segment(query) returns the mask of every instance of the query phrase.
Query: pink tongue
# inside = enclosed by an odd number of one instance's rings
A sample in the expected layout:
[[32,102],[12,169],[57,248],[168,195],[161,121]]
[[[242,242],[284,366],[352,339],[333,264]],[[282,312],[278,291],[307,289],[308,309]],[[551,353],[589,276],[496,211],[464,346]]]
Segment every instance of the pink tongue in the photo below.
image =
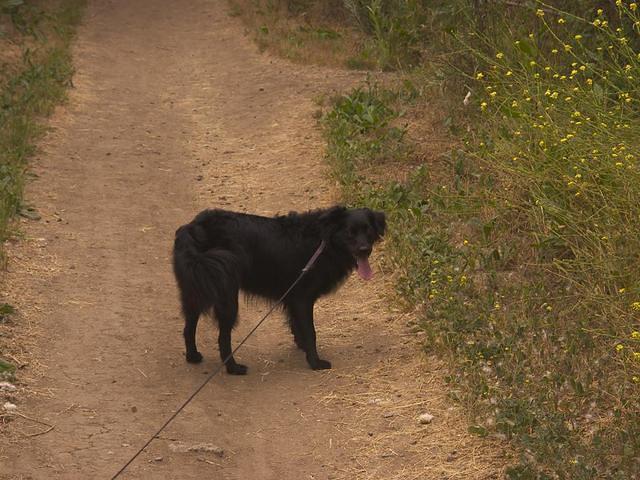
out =
[[367,258],[357,258],[357,271],[361,278],[365,280],[370,280],[373,276],[373,274]]

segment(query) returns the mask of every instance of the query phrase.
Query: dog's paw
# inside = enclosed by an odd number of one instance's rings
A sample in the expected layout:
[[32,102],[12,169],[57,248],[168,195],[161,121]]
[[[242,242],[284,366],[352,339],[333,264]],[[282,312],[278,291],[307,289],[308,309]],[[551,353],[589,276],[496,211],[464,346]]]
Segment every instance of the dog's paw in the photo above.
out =
[[198,353],[200,352],[194,351],[196,352],[187,352],[186,354],[186,358],[187,362],[192,363],[198,363],[202,362],[203,358],[202,354]]
[[226,367],[228,373],[232,375],[244,375],[248,372],[248,367],[244,365],[235,363],[236,364],[227,364]]
[[312,363],[311,366],[312,369],[315,370],[331,369],[332,367],[331,363],[329,361],[318,359],[318,360]]

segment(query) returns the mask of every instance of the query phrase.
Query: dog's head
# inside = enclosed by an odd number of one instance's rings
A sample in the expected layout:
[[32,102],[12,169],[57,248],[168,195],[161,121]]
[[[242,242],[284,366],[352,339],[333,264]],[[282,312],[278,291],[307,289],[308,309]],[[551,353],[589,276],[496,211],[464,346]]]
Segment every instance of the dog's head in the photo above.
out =
[[384,212],[373,211],[367,208],[349,209],[338,206],[327,210],[320,218],[322,225],[323,235],[326,240],[331,240],[334,244],[350,253],[361,277],[367,280],[373,276],[368,260],[375,242],[379,240],[385,231],[386,225]]

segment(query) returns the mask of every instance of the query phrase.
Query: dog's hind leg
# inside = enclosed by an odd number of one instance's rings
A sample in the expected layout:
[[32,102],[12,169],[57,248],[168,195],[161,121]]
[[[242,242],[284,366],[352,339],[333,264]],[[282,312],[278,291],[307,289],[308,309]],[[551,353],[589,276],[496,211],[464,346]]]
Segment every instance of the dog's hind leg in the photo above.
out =
[[297,347],[302,350],[306,352],[306,346],[303,339],[303,335],[300,327],[293,319],[289,319],[289,323],[292,333],[294,337],[294,341]]
[[196,345],[196,332],[198,321],[200,316],[200,312],[198,309],[183,305],[183,310],[185,321],[185,326],[183,332],[186,350],[186,360],[190,363],[200,363],[203,357],[198,351]]
[[223,362],[228,358],[226,362],[226,369],[229,374],[240,375],[246,374],[248,369],[245,365],[238,364],[232,356],[231,337],[231,332],[237,320],[238,308],[238,291],[236,290],[235,295],[230,295],[224,298],[229,300],[223,304],[219,302],[213,307],[219,324],[219,335],[218,340],[220,356]]
[[286,306],[290,319],[292,331],[297,344],[302,350],[306,352],[306,359],[311,368],[315,370],[326,369],[331,369],[331,362],[320,359],[318,355],[316,343],[316,334],[313,319],[313,302],[307,301],[297,301]]

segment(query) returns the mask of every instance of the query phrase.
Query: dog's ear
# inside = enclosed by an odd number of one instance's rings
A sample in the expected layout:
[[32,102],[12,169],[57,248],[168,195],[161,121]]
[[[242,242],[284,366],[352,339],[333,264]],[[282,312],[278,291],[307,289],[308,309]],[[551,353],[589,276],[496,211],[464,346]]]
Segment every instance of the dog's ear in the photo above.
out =
[[373,220],[372,225],[374,228],[379,238],[384,235],[386,228],[386,221],[384,212],[376,211],[370,211],[370,214]]
[[322,237],[327,238],[340,228],[346,215],[347,209],[342,206],[334,206],[321,213],[319,220]]

